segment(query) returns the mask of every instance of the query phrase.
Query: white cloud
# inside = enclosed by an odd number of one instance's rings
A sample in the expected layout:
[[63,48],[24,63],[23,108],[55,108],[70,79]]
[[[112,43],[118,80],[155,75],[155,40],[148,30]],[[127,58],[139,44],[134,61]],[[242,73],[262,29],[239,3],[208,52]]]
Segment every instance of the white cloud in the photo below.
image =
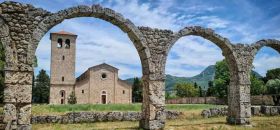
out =
[[[261,49],[257,54],[255,58],[253,64],[255,72],[256,71],[262,75],[263,76],[265,76],[267,71],[268,70],[278,68],[280,67],[280,57],[279,53],[274,50],[273,50],[270,48],[263,48],[265,49]],[[271,53],[267,53],[267,51],[273,52]]]
[[[213,43],[210,42],[206,40],[202,40],[202,38],[199,38],[191,36],[190,37],[186,37],[179,40],[173,47],[170,51],[170,54],[173,53],[175,54],[176,58],[172,58],[172,55],[169,55],[167,62],[166,73],[180,76],[184,76],[188,77],[193,76],[198,74],[209,65],[213,65],[218,61],[223,59],[222,53],[220,49]],[[185,68],[189,68],[190,69],[185,69]]]
[[[251,43],[257,40],[262,35],[268,34],[270,36],[279,36],[279,31],[276,29],[268,32],[267,30],[271,30],[271,26],[265,26],[254,28],[252,28],[251,22],[245,22],[235,21],[235,19],[227,19],[214,13],[209,13],[223,8],[225,7],[214,6],[210,6],[202,2],[198,4],[187,4],[170,0],[150,1],[150,3],[144,3],[140,1],[134,1],[122,0],[116,1],[112,0],[108,1],[104,1],[76,0],[76,3],[90,5],[94,3],[102,3],[102,6],[111,8],[127,17],[138,26],[149,26],[154,28],[169,29],[176,31],[186,26],[199,25],[205,27],[213,28],[217,32],[223,36],[228,37],[234,42]],[[67,31],[73,32],[78,34],[77,57],[77,73],[81,73],[89,67],[105,61],[119,68],[121,77],[128,77],[141,76],[141,64],[136,50],[131,42],[126,35],[118,28],[101,20],[89,18],[88,19],[81,18],[68,20],[63,23],[53,28],[52,31],[57,31],[63,29]],[[209,65],[215,64],[215,62],[223,59],[220,49],[212,43],[197,37],[187,37],[179,40],[171,50],[170,54],[175,54],[169,56],[166,67],[166,71],[167,73],[179,76],[192,76],[198,74]],[[46,35],[39,46],[37,53],[39,60],[39,67],[49,70],[49,63],[50,47],[48,37],[50,36]],[[262,61],[256,58],[256,65],[257,71],[266,71],[266,66],[257,65],[258,61]],[[246,2],[243,8],[247,7],[258,12],[260,11]],[[278,58],[274,58],[266,62],[280,66],[280,64],[274,61]],[[279,20],[279,17],[275,17],[267,23],[272,23]],[[250,11],[245,14],[256,14]],[[259,15],[263,16],[263,12]],[[177,12],[173,10],[179,10]]]

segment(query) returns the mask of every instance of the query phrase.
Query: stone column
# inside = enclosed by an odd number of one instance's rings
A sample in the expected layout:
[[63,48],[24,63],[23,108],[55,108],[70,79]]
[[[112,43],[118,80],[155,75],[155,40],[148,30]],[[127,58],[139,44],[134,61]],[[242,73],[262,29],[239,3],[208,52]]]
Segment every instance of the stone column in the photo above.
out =
[[250,124],[251,111],[250,90],[250,86],[251,84],[250,79],[250,75],[252,67],[253,55],[253,50],[250,46],[241,44],[238,44],[233,46],[235,55],[235,61],[230,61],[230,59],[227,59],[228,62],[230,67],[230,84],[228,88],[228,114],[227,121],[229,124],[244,125]]
[[165,84],[163,80],[154,80],[148,79],[150,78],[145,76],[142,78],[143,82],[143,92],[142,119],[140,122],[140,126],[141,128],[154,130],[159,129],[163,129],[165,125]]
[[163,129],[165,125],[165,118],[166,120],[165,111],[165,66],[167,55],[168,45],[169,41],[173,35],[173,32],[168,30],[153,29],[148,27],[138,27],[142,33],[148,44],[149,50],[151,57],[145,60],[146,61],[141,61],[143,65],[143,73],[144,73],[142,78],[143,82],[143,96],[142,115],[142,119],[140,122],[140,127],[146,129],[153,129],[151,130]]
[[6,129],[24,129],[26,130],[31,129],[30,118],[31,120],[31,108],[32,86],[32,82],[33,70],[32,72],[24,71],[6,70],[5,73],[5,78],[4,99],[5,104],[4,109],[4,114],[5,114],[4,118],[4,122],[7,124]]

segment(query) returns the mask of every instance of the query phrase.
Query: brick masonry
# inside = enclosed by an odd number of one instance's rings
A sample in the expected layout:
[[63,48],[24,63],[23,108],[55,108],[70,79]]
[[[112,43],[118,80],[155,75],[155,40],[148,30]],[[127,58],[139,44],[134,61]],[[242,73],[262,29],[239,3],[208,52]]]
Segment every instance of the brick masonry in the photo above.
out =
[[133,43],[139,54],[142,67],[144,89],[143,87],[143,95],[142,118],[140,122],[140,127],[146,129],[160,129],[164,128],[166,115],[165,114],[165,95],[164,91],[165,77],[165,66],[168,53],[170,49],[179,38],[191,35],[196,35],[211,41],[221,48],[222,52],[225,57],[230,69],[230,82],[228,98],[228,102],[229,106],[227,119],[228,123],[243,124],[249,124],[251,115],[250,88],[250,79],[249,75],[254,57],[258,50],[265,46],[271,47],[280,52],[280,41],[272,39],[264,39],[250,45],[246,44],[233,44],[227,39],[217,34],[211,29],[195,26],[184,28],[178,32],[174,32],[170,30],[155,29],[147,27],[137,27],[130,20],[125,18],[120,14],[109,8],[104,8],[99,5],[86,6],[82,5],[69,8],[53,13],[40,8],[36,8],[31,5],[8,1],[0,3],[0,39],[5,49],[6,60],[5,71],[5,85],[4,96],[5,100],[4,113],[5,113],[4,122],[7,124],[6,129],[31,129],[30,119],[31,117],[31,88],[33,69],[33,63],[36,49],[43,36],[54,26],[66,19],[81,17],[92,17],[102,19],[115,25],[125,32]]

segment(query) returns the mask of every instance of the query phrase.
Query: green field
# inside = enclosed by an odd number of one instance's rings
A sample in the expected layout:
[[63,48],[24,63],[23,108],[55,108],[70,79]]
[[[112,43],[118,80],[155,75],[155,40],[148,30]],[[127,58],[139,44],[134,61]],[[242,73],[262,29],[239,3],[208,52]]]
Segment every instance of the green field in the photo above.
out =
[[[221,105],[199,104],[170,104],[165,107],[169,110],[175,110],[182,111],[183,115],[179,119],[173,120],[167,120],[165,129],[168,130],[264,130],[278,130],[280,127],[280,116],[274,116],[270,117],[264,116],[260,116],[252,117],[252,126],[248,127],[241,126],[227,125],[226,122],[226,117],[203,118],[200,114],[203,109],[207,109],[215,107],[225,107]],[[141,111],[141,104],[110,104],[104,105],[100,104],[96,105],[50,105],[39,105],[33,104],[32,109],[32,115],[51,115],[64,114],[68,112],[79,111]],[[138,129],[139,121],[116,121],[114,122],[100,122],[92,123],[70,124],[33,124],[33,129],[36,130],[97,130],[95,129],[102,130],[114,129],[123,130],[128,130],[132,129],[134,130]]]

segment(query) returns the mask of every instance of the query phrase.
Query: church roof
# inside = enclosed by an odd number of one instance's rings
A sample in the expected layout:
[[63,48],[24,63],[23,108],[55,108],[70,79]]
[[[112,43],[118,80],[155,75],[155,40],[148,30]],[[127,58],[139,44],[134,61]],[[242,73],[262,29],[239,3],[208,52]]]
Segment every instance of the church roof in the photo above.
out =
[[93,66],[88,69],[95,69],[108,67],[113,69],[117,71],[119,70],[119,69],[113,66],[106,63],[103,63],[95,66]]
[[56,34],[67,35],[71,35],[78,36],[76,34],[68,32],[62,30],[62,31],[56,32],[50,33],[52,34]]

